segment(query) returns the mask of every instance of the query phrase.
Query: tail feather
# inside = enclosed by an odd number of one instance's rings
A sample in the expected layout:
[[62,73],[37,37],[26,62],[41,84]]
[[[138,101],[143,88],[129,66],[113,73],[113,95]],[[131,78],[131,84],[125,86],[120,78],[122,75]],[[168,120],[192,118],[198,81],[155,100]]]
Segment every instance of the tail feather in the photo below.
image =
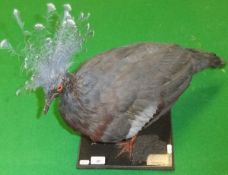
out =
[[217,57],[212,58],[210,62],[210,67],[213,68],[223,68],[226,64],[224,60],[216,56]]
[[224,60],[216,55],[215,53],[211,53],[203,52],[198,50],[192,49],[187,49],[191,52],[193,64],[194,70],[196,72],[200,71],[207,68],[223,68],[225,65],[226,64]]

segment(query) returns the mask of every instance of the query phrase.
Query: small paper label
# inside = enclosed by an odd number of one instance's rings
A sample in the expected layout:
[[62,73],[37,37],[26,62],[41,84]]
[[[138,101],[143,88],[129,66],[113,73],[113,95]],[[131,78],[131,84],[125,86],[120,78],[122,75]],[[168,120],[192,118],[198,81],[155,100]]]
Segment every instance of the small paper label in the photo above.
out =
[[91,161],[87,160],[80,160],[79,164],[82,165],[89,165],[89,162]]
[[91,159],[91,164],[92,164],[95,165],[93,164],[100,165],[104,165],[105,163],[105,157],[103,156],[92,156]]
[[158,166],[164,166],[171,167],[172,165],[172,155],[170,154],[150,154],[147,158],[147,165]]
[[172,154],[172,146],[173,145],[169,144],[167,146],[167,152],[168,154]]

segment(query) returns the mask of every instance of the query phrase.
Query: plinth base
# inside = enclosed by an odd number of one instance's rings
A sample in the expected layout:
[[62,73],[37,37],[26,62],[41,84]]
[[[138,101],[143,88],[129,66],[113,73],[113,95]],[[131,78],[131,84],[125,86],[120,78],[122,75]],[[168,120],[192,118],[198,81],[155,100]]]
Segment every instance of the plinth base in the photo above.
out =
[[110,168],[115,169],[174,169],[173,154],[172,134],[171,127],[171,112],[164,115],[157,121],[147,128],[141,131],[137,137],[136,142],[133,149],[132,158],[130,159],[128,154],[124,154],[116,158],[119,150],[115,144],[105,143],[94,143],[88,138],[82,136],[80,146],[79,156],[78,158],[77,167],[86,169],[93,168],[97,169],[99,168],[106,169]]

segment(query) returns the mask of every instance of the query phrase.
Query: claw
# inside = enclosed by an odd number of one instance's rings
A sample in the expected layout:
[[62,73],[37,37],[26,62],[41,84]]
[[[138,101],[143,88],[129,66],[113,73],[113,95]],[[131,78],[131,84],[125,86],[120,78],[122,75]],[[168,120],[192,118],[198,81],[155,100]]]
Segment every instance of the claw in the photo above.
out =
[[128,153],[130,160],[132,157],[132,156],[134,145],[136,141],[137,136],[136,136],[132,137],[132,138],[125,141],[123,141],[119,143],[116,144],[118,148],[119,150],[120,148],[120,150],[116,157],[114,158],[117,158],[121,156],[122,154],[127,153]]

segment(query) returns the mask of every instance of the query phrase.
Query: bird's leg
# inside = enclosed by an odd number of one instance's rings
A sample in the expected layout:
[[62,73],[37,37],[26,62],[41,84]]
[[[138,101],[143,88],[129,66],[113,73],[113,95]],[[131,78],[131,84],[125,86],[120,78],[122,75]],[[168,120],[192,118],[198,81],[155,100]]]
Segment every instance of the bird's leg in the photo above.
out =
[[123,154],[126,153],[128,153],[130,160],[132,157],[132,156],[134,145],[136,141],[136,137],[138,136],[136,136],[132,137],[132,138],[125,141],[123,141],[119,143],[116,144],[118,148],[119,150],[120,148],[120,150],[116,157],[117,158]]

